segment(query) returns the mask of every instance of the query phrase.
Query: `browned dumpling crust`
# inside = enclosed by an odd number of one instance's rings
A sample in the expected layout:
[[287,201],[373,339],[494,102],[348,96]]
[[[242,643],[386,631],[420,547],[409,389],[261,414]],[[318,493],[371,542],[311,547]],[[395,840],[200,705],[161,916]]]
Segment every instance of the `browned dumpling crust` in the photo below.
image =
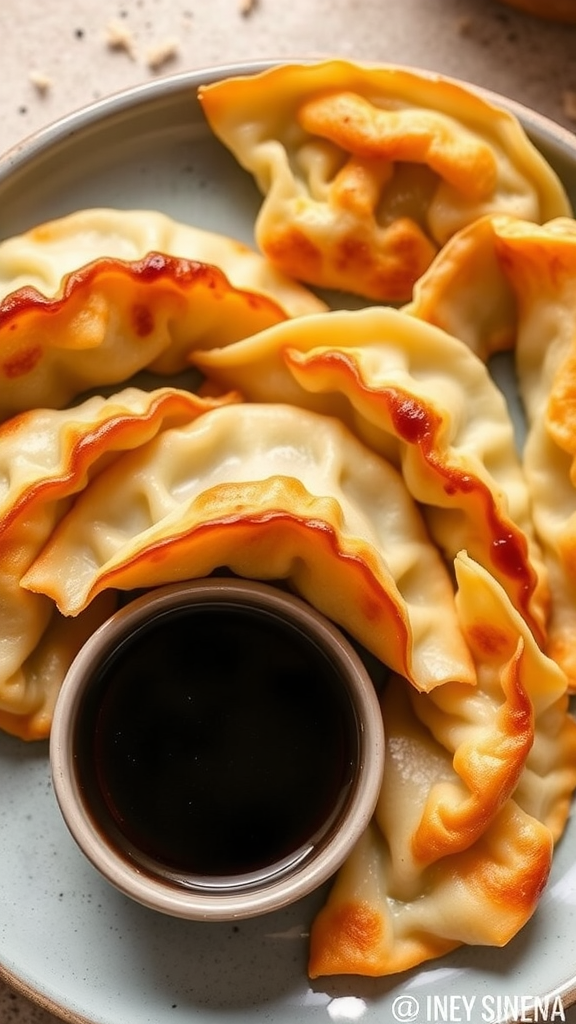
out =
[[485,361],[494,353],[508,348],[513,352],[519,391],[527,421],[527,431],[522,458],[524,474],[529,488],[533,522],[546,563],[551,595],[551,606],[546,649],[563,667],[569,677],[571,689],[576,690],[576,495],[575,476],[576,442],[576,222],[571,218],[557,218],[543,225],[508,216],[482,218],[453,237],[415,287],[414,298],[405,311],[442,327],[464,342]]
[[122,384],[143,368],[159,375],[172,375],[188,368],[188,353],[196,346],[221,345],[252,334],[286,318],[324,310],[326,304],[308,290],[280,273],[264,258],[237,240],[180,223],[156,211],[98,208],[81,211],[50,221],[0,243],[0,420],[25,410],[43,406],[60,409],[86,390]]
[[84,489],[21,579],[21,587],[52,599],[64,614],[75,615],[84,610],[98,593],[111,588],[132,589],[206,575],[223,564],[239,575],[260,579],[285,579],[314,606],[334,620],[386,664],[401,672],[417,689],[428,690],[454,678],[469,686],[475,682],[471,658],[457,626],[451,578],[398,471],[362,444],[337,420],[280,404],[244,403],[218,406],[180,426],[159,432],[153,440],[118,458]]
[[189,355],[195,346],[218,344],[236,340],[286,318],[279,306],[266,297],[234,289],[216,267],[154,253],[132,263],[102,258],[65,277],[60,296],[47,299],[31,288],[23,288],[11,293],[0,304],[0,419],[43,406],[61,409],[86,390],[121,384],[143,369],[162,375],[175,374],[189,367]]
[[194,362],[225,390],[237,386],[249,401],[285,402],[339,417],[367,444],[400,467],[411,494],[421,505],[430,533],[450,565],[460,549],[465,549],[500,581],[541,642],[545,641],[549,596],[546,574],[532,526],[529,496],[516,447],[511,419],[502,395],[480,359],[455,337],[392,308],[375,307],[354,311],[337,311],[280,324],[236,344],[193,355]]
[[387,739],[387,762],[375,818],[338,875],[326,903],[312,925],[309,970],[312,977],[330,974],[384,975],[402,971],[444,954],[462,943],[503,946],[518,932],[535,910],[548,877],[555,843],[565,824],[576,779],[576,725],[566,712],[565,677],[557,665],[543,654],[497,583],[464,554],[456,559],[459,620],[474,653],[478,682],[474,689],[448,685],[429,695],[413,696],[402,680],[391,680],[382,699]]
[[[374,818],[343,867],[311,928],[309,975],[390,975],[442,955],[463,943],[503,945],[516,935],[537,908],[576,788],[576,724],[569,713],[568,688],[576,683],[575,426],[576,231],[564,189],[514,117],[474,91],[447,79],[404,69],[333,61],[279,67],[209,85],[199,93],[210,125],[259,185],[264,197],[255,230],[262,256],[234,241],[177,223],[152,211],[83,210],[0,244],[0,405],[0,728],[28,740],[48,737],[54,704],[67,668],[83,641],[116,606],[118,593],[203,575],[221,567],[250,578],[283,580],[378,658],[387,677],[381,704],[388,746],[384,778]],[[529,434],[521,462],[507,404],[484,365],[491,353],[514,348]],[[148,392],[122,383],[140,369],[168,375],[185,369],[205,374],[202,396],[170,386]],[[407,306],[334,312],[296,280]],[[113,392],[81,399],[86,388]]]
[[398,67],[360,65],[339,59],[320,63],[281,65],[252,76],[232,77],[201,88],[198,94],[211,128],[256,180],[264,198],[254,230],[259,248],[284,272],[308,283],[386,301],[408,301],[413,285],[437,252],[455,232],[486,213],[506,212],[539,222],[571,212],[559,179],[528,139],[516,118],[474,91],[447,79]]
[[319,311],[326,306],[317,296],[280,272],[258,253],[237,239],[176,220],[156,210],[95,207],[80,210],[35,226],[28,231],[0,242],[0,297],[4,299],[11,292],[30,287],[49,298],[60,294],[63,280],[72,273],[102,258],[121,260],[128,263],[138,262],[152,252],[217,267],[234,288],[266,296],[280,306],[287,316],[297,316]]
[[72,410],[34,409],[0,424],[0,552],[3,560],[0,578],[0,627],[3,643],[0,652],[0,728],[28,740],[43,739],[49,735],[54,703],[71,660],[92,631],[115,609],[116,597],[111,590],[96,600],[75,620],[63,617],[47,597],[26,592],[21,585],[22,577],[44,546],[73,499],[105,465],[110,465],[119,454],[149,440],[162,428],[186,422],[218,403],[170,387],[149,393],[132,388],[106,399],[96,395]]

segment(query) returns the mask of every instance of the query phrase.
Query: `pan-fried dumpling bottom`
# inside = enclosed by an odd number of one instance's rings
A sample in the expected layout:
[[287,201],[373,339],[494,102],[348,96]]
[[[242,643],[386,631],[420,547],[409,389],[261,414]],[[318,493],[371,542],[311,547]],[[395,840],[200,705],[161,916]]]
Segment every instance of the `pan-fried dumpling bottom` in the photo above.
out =
[[539,222],[572,213],[559,179],[528,139],[516,118],[459,83],[398,67],[362,66],[337,59],[314,64],[278,66],[255,75],[233,77],[200,88],[199,97],[213,131],[255,179],[265,198],[256,222],[256,240],[263,253],[288,274],[303,281],[380,300],[408,301],[413,284],[431,262],[436,251],[458,230],[488,212],[507,212]]
[[[311,978],[339,974],[353,974],[376,977],[398,973],[445,954],[463,944],[503,946],[514,937],[534,912],[548,877],[552,856],[552,839],[549,831],[510,800],[473,848],[443,860],[426,871],[412,898],[402,900],[390,894],[390,880],[395,869],[388,848],[374,822],[369,826],[338,875],[326,905],[312,924],[308,970]],[[412,735],[403,736],[395,730],[409,727],[401,718],[386,741],[411,746]],[[400,790],[401,770],[390,756],[386,769]]]
[[[341,871],[311,930],[309,970],[311,976],[351,973],[376,976],[400,972],[464,944],[505,945],[533,914],[549,875],[554,843],[564,828],[576,779],[576,725],[567,713],[566,680],[554,662],[540,652],[498,583],[463,553],[456,560],[458,610],[465,634],[472,641],[479,685],[463,693],[450,684],[427,695],[417,695],[399,678],[390,681],[381,700],[387,740],[387,763],[374,819]],[[478,780],[484,770],[490,795],[470,793],[469,802],[476,800],[475,827],[432,860],[418,838],[425,818],[451,823],[447,795],[461,787],[462,754],[477,749],[481,759],[469,758]],[[497,665],[501,665],[502,705],[495,718],[505,718],[509,681],[524,712],[520,717],[535,743],[525,742],[521,756],[517,759],[510,720],[506,738],[494,717]],[[511,753],[513,769],[504,794],[498,797],[497,786],[504,762]],[[458,811],[466,810],[467,800],[451,799]],[[480,710],[485,699],[487,712],[483,720]]]
[[188,355],[193,348],[226,345],[286,318],[280,307],[266,297],[234,289],[219,269],[155,253],[133,264],[109,259],[98,260],[65,278],[60,296],[48,300],[35,291],[27,288],[11,293],[0,305],[0,420],[18,412],[44,406],[60,409],[83,391],[122,382],[144,368],[160,374],[172,374],[189,367]]
[[324,303],[304,287],[280,272],[265,259],[238,240],[181,223],[159,212],[151,210],[123,210],[108,208],[95,208],[81,210],[34,227],[30,230],[0,243],[0,299],[19,288],[32,287],[47,297],[54,297],[60,292],[63,278],[94,261],[104,258],[136,262],[153,252],[218,267],[236,289],[251,291],[266,296],[282,307],[287,316],[297,316],[319,311],[325,307]]
[[282,401],[340,417],[364,442],[399,466],[411,495],[422,504],[428,528],[450,564],[460,549],[465,549],[500,581],[539,639],[543,642],[548,605],[548,590],[540,554],[533,537],[528,492],[516,450],[513,428],[505,401],[483,365],[460,341],[393,309],[377,308],[353,311],[334,312],[286,322],[229,347],[195,354],[193,360],[215,384],[227,389],[233,381],[249,401]]
[[212,410],[189,425],[163,432],[155,440],[118,460],[89,484],[62,521],[21,581],[24,588],[50,596],[64,614],[76,614],[106,588],[130,589],[204,575],[221,566],[246,577],[289,580],[294,588],[386,663],[400,671],[419,689],[427,690],[451,678],[470,684],[475,680],[471,658],[457,624],[451,579],[398,472],[360,443],[338,421],[283,405],[239,405]]
[[0,551],[3,559],[0,580],[0,727],[29,740],[48,736],[55,698],[70,661],[85,638],[113,608],[113,594],[98,601],[75,622],[66,624],[47,597],[26,592],[19,584],[22,576],[39,553],[75,495],[122,451],[147,442],[162,428],[186,422],[217,404],[171,388],[148,393],[131,388],[110,399],[94,397],[73,410],[36,410],[21,414],[0,426]]
[[548,571],[552,600],[547,651],[563,666],[576,690],[576,489],[575,485],[576,425],[574,406],[576,351],[576,221],[561,217],[541,227],[512,217],[494,217],[468,228],[450,242],[415,289],[414,301],[406,309],[413,315],[436,323],[460,337],[483,358],[502,348],[513,347],[519,389],[527,419],[527,437],[522,458],[530,491],[533,519]]

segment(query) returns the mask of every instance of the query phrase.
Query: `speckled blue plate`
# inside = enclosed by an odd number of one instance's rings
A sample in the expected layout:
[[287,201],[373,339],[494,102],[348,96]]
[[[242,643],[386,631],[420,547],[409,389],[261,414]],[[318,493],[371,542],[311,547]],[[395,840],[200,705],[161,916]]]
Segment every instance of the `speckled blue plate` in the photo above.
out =
[[[308,982],[306,972],[308,929],[322,892],[280,913],[237,924],[197,924],[155,915],[115,891],[86,862],[63,825],[51,787],[47,744],[30,745],[0,734],[0,975],[31,999],[68,1021],[95,1024],[297,1024],[337,1021],[368,1024],[436,1020],[498,1021],[520,1002],[562,991],[567,1004],[576,998],[576,822],[572,818],[556,853],[551,879],[534,918],[504,950],[464,948],[415,972],[382,980],[343,978]],[[252,65],[179,75],[136,88],[83,110],[23,143],[0,160],[0,238],[12,236],[40,222],[89,206],[153,207],[181,220],[251,241],[254,221],[261,200],[252,181],[209,133],[195,98],[199,83],[264,66]],[[536,144],[559,172],[576,206],[576,138],[539,116],[503,100],[520,117]],[[452,996],[452,1016],[440,1016]]]

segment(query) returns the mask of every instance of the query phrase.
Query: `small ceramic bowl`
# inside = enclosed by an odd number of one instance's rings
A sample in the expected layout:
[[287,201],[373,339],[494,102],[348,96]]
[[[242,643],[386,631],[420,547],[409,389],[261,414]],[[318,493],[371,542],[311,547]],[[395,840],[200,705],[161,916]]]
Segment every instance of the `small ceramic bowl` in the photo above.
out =
[[50,755],[55,794],[70,832],[88,859],[115,887],[142,904],[171,915],[198,920],[225,920],[253,916],[286,906],[317,888],[337,870],[369,822],[377,801],[384,764],[384,734],[378,696],[363,661],[341,632],[307,603],[279,588],[242,579],[214,577],[152,590],[124,607],[95,632],[74,660],[61,689],[52,724]]

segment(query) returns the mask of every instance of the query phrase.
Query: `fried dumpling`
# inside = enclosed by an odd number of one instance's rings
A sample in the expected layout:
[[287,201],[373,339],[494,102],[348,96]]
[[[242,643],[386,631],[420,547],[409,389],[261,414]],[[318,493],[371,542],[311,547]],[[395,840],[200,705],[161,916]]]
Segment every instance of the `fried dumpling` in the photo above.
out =
[[78,211],[42,224],[0,243],[0,299],[18,289],[32,287],[48,298],[60,294],[63,278],[96,260],[106,258],[135,263],[154,252],[181,259],[208,264],[219,268],[234,288],[261,294],[273,300],[289,316],[297,316],[319,311],[325,305],[313,293],[279,271],[265,259],[238,240],[182,223],[155,210],[124,210],[109,208],[92,208]]
[[76,493],[120,452],[148,441],[162,428],[188,422],[217,403],[169,388],[150,393],[128,389],[111,399],[92,398],[76,408],[63,411],[33,410],[11,419],[0,427],[0,558],[3,566],[0,576],[0,727],[29,740],[48,736],[55,698],[70,661],[85,639],[114,606],[114,595],[106,595],[75,622],[66,624],[49,598],[28,592],[19,585],[22,576],[43,547]]
[[317,63],[280,65],[254,75],[232,77],[201,87],[198,95],[210,126],[243,167],[252,173],[264,197],[255,228],[257,245],[280,269],[300,280],[382,301],[408,301],[413,285],[441,246],[458,230],[486,213],[507,212],[538,222],[572,213],[560,180],[529,140],[516,118],[471,89],[445,78],[394,66],[361,66],[340,59]]
[[461,340],[485,362],[496,353],[509,350],[516,344],[517,302],[506,276],[498,251],[498,225],[503,225],[509,218],[486,216],[479,219],[455,234],[446,244],[426,272],[415,284],[411,301],[403,307],[404,311],[440,328]]
[[552,600],[547,651],[562,664],[576,689],[576,489],[575,485],[576,423],[574,408],[576,350],[576,221],[561,217],[541,226],[515,218],[501,216],[482,220],[454,237],[418,284],[407,313],[435,323],[457,335],[484,359],[501,349],[512,349],[519,393],[527,423],[522,463],[530,491],[533,519],[547,567]]
[[547,880],[555,841],[563,832],[576,779],[576,725],[567,712],[566,678],[556,664],[541,652],[500,586],[463,552],[456,558],[457,600],[460,622],[473,650],[478,680],[475,689],[450,685],[418,696],[400,679],[391,679],[381,700],[387,740],[387,757],[382,788],[372,823],[339,873],[325,905],[312,926],[309,968],[311,976],[353,973],[376,976],[396,973],[443,954],[463,943],[504,946],[534,912]]
[[[458,584],[456,603],[459,621],[475,663],[477,683],[474,693],[457,683],[447,683],[423,699],[410,695],[413,711],[432,736],[452,757],[452,775],[433,782],[411,841],[412,856],[422,866],[472,845],[508,798],[517,791],[519,781],[531,757],[535,765],[540,755],[532,749],[539,729],[545,742],[566,744],[557,760],[554,750],[541,751],[544,771],[532,784],[534,800],[528,809],[558,837],[566,821],[572,789],[576,782],[576,725],[563,723],[567,713],[567,677],[560,667],[542,652],[521,615],[513,607],[494,579],[464,553],[458,554],[455,567]],[[552,778],[556,766],[561,773]]]
[[339,311],[286,322],[229,347],[195,354],[193,360],[215,384],[227,389],[232,381],[249,401],[281,401],[340,417],[364,442],[398,466],[413,497],[421,503],[430,533],[449,562],[464,548],[500,581],[540,639],[544,639],[548,602],[546,576],[533,534],[528,491],[516,450],[513,427],[503,396],[488,374],[485,365],[456,338],[393,309],[375,308],[355,311]]
[[[92,634],[118,608],[117,595],[109,590],[93,602],[83,613],[73,620],[62,616],[55,607],[45,603],[46,613],[42,618],[43,626],[39,639],[18,670],[7,678],[0,678],[0,729],[23,740],[32,741],[47,739],[50,733],[55,704],[64,678],[75,656]],[[21,602],[14,602],[15,591],[0,594],[0,622],[4,625],[15,609],[18,616],[17,625],[30,627],[30,617],[22,615]]]
[[212,410],[188,425],[161,432],[156,439],[121,458],[89,484],[60,523],[22,579],[23,588],[52,597],[63,614],[77,614],[106,588],[128,589],[206,575],[223,565],[238,575],[262,579],[285,579],[308,601],[339,624],[381,660],[409,678],[418,689],[428,690],[450,678],[473,684],[472,660],[457,625],[451,579],[398,472],[360,443],[337,420],[281,405],[239,404]]
[[0,305],[0,420],[25,410],[46,406],[59,409],[87,390],[123,383],[143,368],[162,375],[174,374],[189,367],[188,356],[194,347],[224,345],[286,318],[280,307],[267,297],[234,289],[218,268],[154,253],[133,264],[111,259],[100,259],[65,277],[61,295],[47,299],[27,287],[11,293]]

